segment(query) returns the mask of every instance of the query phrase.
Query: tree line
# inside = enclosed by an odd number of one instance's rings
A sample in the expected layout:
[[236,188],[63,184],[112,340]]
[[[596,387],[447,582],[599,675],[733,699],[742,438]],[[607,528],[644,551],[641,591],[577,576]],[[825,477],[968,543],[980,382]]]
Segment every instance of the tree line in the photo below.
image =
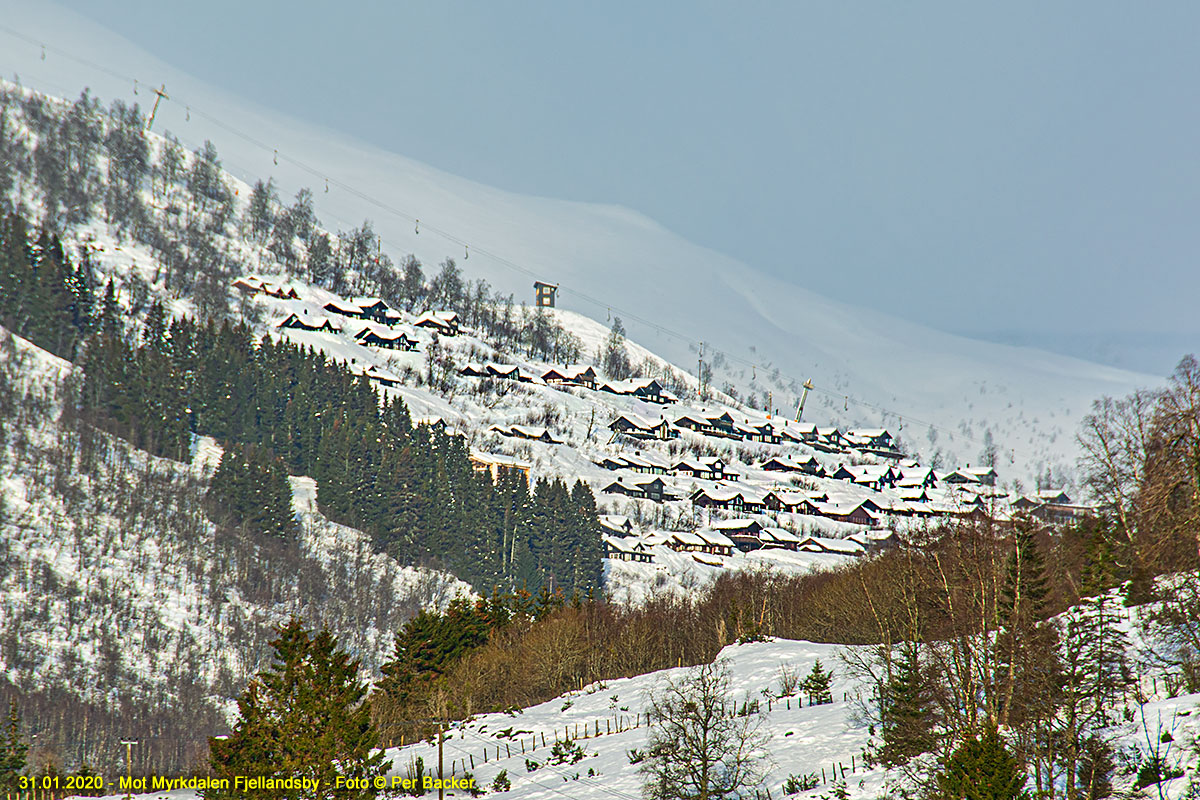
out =
[[541,479],[531,488],[521,472],[507,472],[497,481],[473,468],[464,439],[428,426],[413,426],[407,409],[400,399],[382,401],[368,381],[313,350],[265,337],[257,341],[248,325],[170,319],[159,302],[151,305],[140,328],[127,324],[110,280],[94,304],[88,276],[72,265],[56,238],[42,232],[32,239],[20,218],[10,214],[0,232],[4,272],[0,274],[0,289],[17,331],[76,360],[83,372],[77,403],[82,417],[156,455],[187,460],[192,434],[209,435],[226,444],[227,454],[213,479],[211,509],[217,519],[285,536],[290,528],[290,493],[285,474],[310,475],[318,481],[318,506],[329,518],[369,532],[378,547],[406,563],[437,563],[484,590],[498,584],[538,589],[545,583],[584,593],[599,585],[601,546],[594,498],[585,484]]
[[[121,241],[128,239],[148,247],[156,260],[154,280],[174,296],[192,298],[202,317],[225,318],[229,313],[229,284],[245,266],[237,252],[239,240],[261,248],[268,262],[258,268],[283,272],[343,295],[378,295],[394,307],[411,311],[431,308],[451,310],[499,350],[563,363],[576,362],[584,355],[582,342],[542,308],[533,309],[493,290],[484,279],[468,280],[454,258],[446,257],[428,277],[421,262],[410,253],[395,263],[385,251],[369,219],[353,230],[330,233],[322,229],[310,188],[301,188],[289,204],[282,201],[272,179],[256,181],[241,212],[235,191],[227,178],[216,146],[209,140],[190,153],[169,132],[157,143],[145,131],[145,115],[138,105],[115,100],[106,108],[86,89],[75,102],[57,102],[40,94],[0,88],[0,211],[15,213],[50,231],[64,231],[102,218]],[[28,192],[38,205],[24,202]]]

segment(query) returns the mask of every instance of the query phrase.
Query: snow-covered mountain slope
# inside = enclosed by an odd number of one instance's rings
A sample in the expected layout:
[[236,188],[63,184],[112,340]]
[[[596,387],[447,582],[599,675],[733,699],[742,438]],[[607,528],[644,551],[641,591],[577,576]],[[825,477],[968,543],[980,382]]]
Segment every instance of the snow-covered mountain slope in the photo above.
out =
[[[4,0],[7,24],[56,47],[43,61],[39,47],[12,39],[0,53],[0,71],[20,74],[24,82],[70,98],[85,84],[104,96],[146,101],[146,84],[165,83],[172,98],[160,106],[154,130],[171,130],[192,148],[211,137],[230,171],[248,180],[273,174],[285,196],[306,185],[315,190],[318,213],[327,224],[348,228],[370,218],[394,254],[412,252],[429,265],[470,251],[469,272],[486,277],[496,287],[529,298],[532,277],[561,284],[560,305],[606,321],[609,312],[623,317],[632,338],[678,365],[696,365],[701,341],[718,389],[728,382],[743,394],[782,409],[794,408],[803,381],[810,378],[818,389],[809,399],[805,417],[823,424],[899,424],[902,414],[906,439],[929,455],[938,450],[959,463],[978,458],[987,430],[1013,469],[1025,478],[1074,461],[1076,424],[1096,397],[1155,383],[1158,379],[1035,350],[979,342],[937,332],[935,319],[926,328],[819,296],[803,288],[805,272],[838,268],[836,264],[798,264],[793,284],[772,278],[743,263],[692,244],[629,209],[517,195],[464,179],[259,108],[187,77],[110,32],[51,3],[26,5]],[[105,67],[106,73],[67,58],[59,49]],[[125,75],[140,79],[143,94],[132,98],[133,84]]]
[[[373,673],[391,654],[393,633],[421,607],[439,607],[470,588],[447,574],[403,565],[375,552],[364,533],[328,521],[314,510],[312,480],[292,478],[300,535],[295,543],[273,542],[217,531],[202,511],[203,495],[221,452],[209,438],[197,439],[191,465],[153,457],[80,422],[64,406],[71,365],[0,329],[0,602],[0,691],[18,691],[32,714],[34,697],[51,697],[58,711],[42,720],[43,741],[59,743],[87,736],[87,713],[94,714],[88,747],[100,747],[109,727],[158,714],[170,719],[159,732],[174,737],[222,725],[236,695],[263,663],[276,627],[294,614],[336,632],[341,642]],[[79,748],[80,758],[94,764],[107,763],[114,755]],[[157,749],[148,757],[181,769],[188,765]],[[69,721],[71,708],[84,710],[82,731]]]

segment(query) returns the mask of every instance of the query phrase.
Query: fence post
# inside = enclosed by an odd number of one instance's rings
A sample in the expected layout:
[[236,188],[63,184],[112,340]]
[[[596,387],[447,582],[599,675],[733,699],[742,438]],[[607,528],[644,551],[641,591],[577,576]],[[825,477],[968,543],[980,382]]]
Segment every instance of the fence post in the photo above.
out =
[[475,767],[474,759],[473,758],[473,754],[470,754],[470,756],[471,768],[474,769]]
[[822,765],[821,771],[822,769],[822,784],[826,784],[826,779],[825,770],[823,766]]
[[511,758],[511,749],[510,745],[506,743],[505,745],[508,757]]

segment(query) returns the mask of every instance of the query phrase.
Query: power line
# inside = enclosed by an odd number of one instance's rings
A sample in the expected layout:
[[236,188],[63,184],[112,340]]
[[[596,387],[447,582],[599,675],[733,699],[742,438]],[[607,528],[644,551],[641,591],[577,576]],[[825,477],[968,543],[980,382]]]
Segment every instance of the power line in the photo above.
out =
[[[514,271],[536,280],[548,277],[487,248],[472,243],[450,231],[428,222],[422,223],[416,215],[382,200],[273,147],[267,143],[217,116],[172,95],[158,94],[151,84],[43,42],[1,23],[0,30],[18,39],[115,78],[132,83],[136,94],[138,86],[145,86],[148,92],[156,92],[156,101],[162,99],[199,116],[218,128],[273,156],[276,164],[281,160],[314,177],[384,212],[464,248],[464,253],[472,251]],[[662,335],[675,338],[693,347],[701,346],[700,340],[631,311],[569,287],[561,287],[559,292],[599,308],[605,308]],[[960,439],[978,446],[986,444],[962,433],[867,401],[850,394],[814,385],[812,390],[833,398],[843,397],[847,407],[851,401],[857,405],[917,426],[944,433],[952,440]],[[758,365],[756,361],[711,346],[711,339],[704,341],[712,355],[719,355],[726,361],[755,369]],[[1025,449],[1010,446],[1003,449],[1029,457]],[[379,237],[380,241],[396,248],[396,244]]]

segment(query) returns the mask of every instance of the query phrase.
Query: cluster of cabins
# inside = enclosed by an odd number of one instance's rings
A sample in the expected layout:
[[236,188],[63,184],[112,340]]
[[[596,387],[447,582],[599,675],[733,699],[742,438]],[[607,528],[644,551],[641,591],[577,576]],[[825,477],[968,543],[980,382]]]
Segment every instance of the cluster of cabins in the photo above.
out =
[[735,418],[729,411],[693,411],[676,414],[670,419],[663,415],[656,419],[633,413],[622,413],[608,424],[614,435],[620,434],[635,438],[665,440],[677,438],[683,428],[713,438],[783,445],[804,444],[817,451],[833,454],[861,453],[898,459],[903,455],[895,450],[895,439],[884,429],[853,430],[844,433],[836,427],[824,427],[778,418],[757,421]]
[[[311,331],[351,334],[361,344],[394,350],[413,351],[417,349],[417,339],[393,328],[403,321],[403,315],[378,297],[357,297],[347,300],[340,298],[324,303],[321,309],[325,314],[309,314],[307,309],[289,314],[277,327]],[[302,300],[295,288],[274,285],[256,277],[240,277],[233,282],[233,287],[250,296],[261,294],[278,299],[289,300]],[[428,310],[412,321],[412,327],[426,329],[444,336],[456,336],[459,332],[459,316],[451,311]]]
[[[812,455],[774,455],[748,470],[759,474],[745,479],[721,458],[709,456],[663,457],[643,451],[604,456],[594,463],[621,474],[598,489],[604,493],[660,503],[685,500],[698,509],[717,510],[734,519],[710,519],[708,526],[695,531],[662,531],[636,537],[628,525],[606,525],[604,540],[607,558],[648,562],[660,545],[702,561],[735,553],[774,549],[851,556],[861,555],[895,543],[894,533],[878,530],[884,515],[909,516],[983,515],[990,500],[997,498],[995,470],[965,467],[945,474],[902,461],[895,439],[886,429],[841,429],[775,418],[753,420],[724,410],[665,408],[679,401],[657,379],[603,380],[591,365],[569,365],[538,369],[493,362],[467,364],[458,373],[464,377],[513,381],[562,388],[579,387],[665,406],[657,417],[627,411],[609,422],[613,443],[623,437],[652,441],[678,440],[683,430],[717,439],[779,445],[801,445],[820,454],[877,456],[883,463],[841,464],[833,468]],[[402,330],[403,315],[375,296],[325,301],[317,314],[297,305],[278,327],[346,334],[365,346],[411,352],[417,350],[416,327],[447,337],[459,335],[459,317],[453,312],[427,310]],[[1041,490],[1010,502],[1013,511],[1030,513],[1048,522],[1069,522],[1090,511],[1059,490]],[[745,515],[803,514],[861,526],[864,530],[842,539],[801,535]],[[530,465],[515,458],[471,450],[472,466],[494,478],[511,469],[529,475]],[[302,300],[295,288],[245,276],[232,284],[242,293],[284,300]],[[521,425],[493,425],[488,431],[510,438],[561,445],[546,428]],[[397,386],[400,378],[369,365],[359,373],[383,386]],[[841,481],[854,488],[843,492],[824,482],[829,491],[802,488],[799,478]],[[763,480],[763,473],[777,473],[779,480]]]
[[[794,473],[820,479],[826,490],[748,484],[717,457],[690,457],[667,460],[655,454],[640,451],[630,454],[606,455],[593,462],[607,469],[621,471],[621,476],[601,488],[604,493],[657,502],[688,501],[695,508],[723,511],[731,519],[709,519],[707,526],[695,531],[664,531],[637,538],[608,523],[606,546],[610,559],[649,561],[656,544],[692,554],[698,559],[757,550],[776,549],[856,556],[896,544],[895,534],[882,529],[887,517],[982,517],[1008,513],[1029,513],[1049,523],[1069,523],[1094,510],[1077,504],[1061,489],[1042,490],[1013,499],[996,487],[997,475],[992,467],[974,468],[968,466],[945,473],[916,465],[872,464],[825,466],[814,457],[771,457],[757,467],[764,472]],[[805,536],[771,524],[781,514],[807,515],[860,526],[864,529],[844,538]],[[844,491],[836,490],[830,480],[848,483]],[[682,479],[693,484],[689,490],[681,490]]]
[[254,276],[239,278],[233,282],[232,286],[245,295],[250,296],[260,294],[279,299],[300,299],[298,293],[295,288],[270,283]]
[[[871,491],[854,493],[857,497],[832,498],[825,492],[800,490],[794,486],[765,488],[738,482],[741,476],[718,457],[689,457],[667,460],[648,452],[639,451],[603,456],[593,462],[608,470],[630,472],[602,488],[603,492],[659,502],[686,498],[696,507],[748,513],[779,512],[813,515],[863,525],[876,524],[881,513],[909,516],[970,515],[985,509],[988,498],[995,496],[996,475],[994,468],[965,468],[942,474],[911,463],[905,466],[886,464],[840,464],[830,469],[814,456],[771,456],[758,467],[766,473],[837,480]],[[653,420],[626,413],[617,419],[614,429],[623,431],[635,424],[641,432],[666,425],[666,419]],[[695,489],[683,496],[677,486],[680,479],[715,483]],[[640,477],[644,475],[676,478],[674,488],[660,477]],[[879,432],[872,438],[880,442]]]
[[781,527],[768,527],[753,519],[745,518],[720,521],[694,531],[655,531],[639,536],[627,518],[608,515],[601,518],[605,557],[617,560],[647,563],[653,563],[655,548],[661,546],[676,552],[691,554],[696,561],[714,566],[726,566],[723,562],[709,560],[705,556],[729,557],[736,552],[744,553],[762,550],[781,550],[855,557],[877,552],[897,545],[899,540],[893,531],[877,529],[864,531],[842,539],[799,534]]
[[1020,512],[1029,514],[1049,524],[1069,524],[1096,511],[1093,507],[1075,503],[1063,489],[1049,488],[1051,489],[1040,489],[1033,493],[1019,496],[1012,504],[1013,508]]
[[549,368],[538,373],[515,365],[494,363],[468,364],[458,372],[465,377],[505,379],[558,387],[580,387],[634,398],[654,403],[665,404],[676,402],[677,398],[665,389],[657,378],[642,378],[620,381],[599,379],[594,367],[581,365]]
[[493,425],[487,431],[507,437],[521,439],[529,441],[536,441],[549,444],[562,444],[561,440],[555,439],[551,433],[544,427],[532,427],[520,425],[503,426]]

